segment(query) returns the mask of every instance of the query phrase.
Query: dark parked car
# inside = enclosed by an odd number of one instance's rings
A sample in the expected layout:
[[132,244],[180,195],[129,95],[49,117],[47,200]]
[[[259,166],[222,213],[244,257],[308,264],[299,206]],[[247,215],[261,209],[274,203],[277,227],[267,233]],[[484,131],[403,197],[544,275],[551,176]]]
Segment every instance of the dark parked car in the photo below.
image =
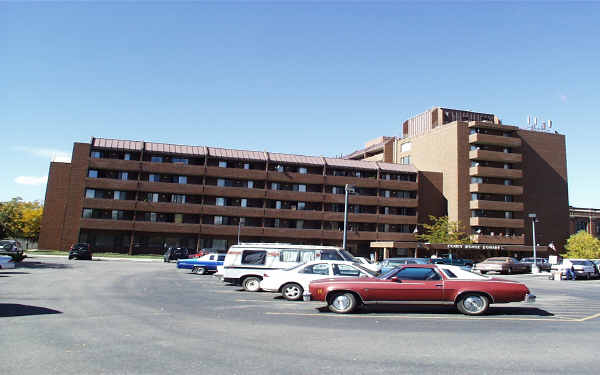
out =
[[473,261],[469,259],[455,258],[448,258],[445,257],[441,258],[432,258],[430,259],[430,263],[435,264],[441,264],[452,265],[468,267],[472,267],[474,263]]
[[[548,271],[548,273],[551,269],[551,265],[548,260],[549,259],[541,258],[535,258],[536,259],[536,263],[540,271]],[[533,256],[529,258],[523,258],[520,260],[522,264],[523,263],[529,264],[531,270],[534,260]]]
[[473,270],[477,270],[482,274],[489,272],[498,272],[502,274],[523,273],[527,273],[531,271],[531,266],[528,264],[519,262],[517,259],[510,257],[494,257],[492,258],[488,258],[482,262],[478,263],[474,265]]
[[169,247],[165,253],[164,254],[164,262],[169,262],[172,260],[184,259],[188,259],[190,255],[191,254],[195,253],[195,250],[190,250],[186,248],[178,247]]
[[92,252],[90,244],[86,243],[76,243],[70,249],[68,258],[70,259],[87,260],[92,260]]
[[23,250],[21,245],[18,241],[6,239],[7,240],[0,240],[0,255],[7,255],[12,257],[13,261],[20,262],[23,258]]

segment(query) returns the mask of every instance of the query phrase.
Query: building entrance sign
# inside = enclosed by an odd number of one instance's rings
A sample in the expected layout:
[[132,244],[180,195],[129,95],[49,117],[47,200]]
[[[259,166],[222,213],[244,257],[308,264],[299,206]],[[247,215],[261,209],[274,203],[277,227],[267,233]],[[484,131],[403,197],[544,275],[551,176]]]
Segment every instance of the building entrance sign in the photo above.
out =
[[499,245],[479,244],[448,244],[447,247],[449,249],[453,249],[474,250],[503,250],[503,246]]

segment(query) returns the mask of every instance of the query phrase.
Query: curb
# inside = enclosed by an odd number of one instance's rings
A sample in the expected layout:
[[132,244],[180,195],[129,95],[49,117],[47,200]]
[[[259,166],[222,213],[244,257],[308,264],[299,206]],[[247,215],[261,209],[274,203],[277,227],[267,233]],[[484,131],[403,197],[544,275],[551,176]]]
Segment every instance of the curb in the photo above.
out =
[[[107,257],[93,257],[93,260],[112,261],[122,261],[145,262],[163,262],[163,259],[141,259],[129,258]],[[28,254],[26,259],[29,258],[38,258],[36,257],[45,258],[69,258],[65,255],[52,255],[36,254],[34,255]]]

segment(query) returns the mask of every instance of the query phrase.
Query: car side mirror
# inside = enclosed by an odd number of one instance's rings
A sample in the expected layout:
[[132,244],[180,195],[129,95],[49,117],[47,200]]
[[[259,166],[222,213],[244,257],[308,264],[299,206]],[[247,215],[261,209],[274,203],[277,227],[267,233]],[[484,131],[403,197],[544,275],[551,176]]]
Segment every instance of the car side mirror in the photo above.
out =
[[401,282],[399,278],[395,276],[393,277],[392,278],[391,276],[390,281],[395,282]]

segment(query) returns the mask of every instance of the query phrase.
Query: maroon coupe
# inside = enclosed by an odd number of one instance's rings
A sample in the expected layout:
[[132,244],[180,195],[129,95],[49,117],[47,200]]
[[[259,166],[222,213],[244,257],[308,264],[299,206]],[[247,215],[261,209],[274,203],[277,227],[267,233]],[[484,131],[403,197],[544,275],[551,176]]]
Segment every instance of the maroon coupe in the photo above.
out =
[[459,311],[467,315],[481,315],[487,311],[491,303],[528,302],[534,302],[535,298],[524,284],[512,281],[488,277],[473,273],[456,266],[444,265],[418,265],[414,264],[398,267],[377,278],[323,279],[311,282],[309,287],[310,299],[327,302],[329,309],[337,313],[348,313],[354,311],[359,305],[410,302],[415,303],[426,303],[455,304]]

